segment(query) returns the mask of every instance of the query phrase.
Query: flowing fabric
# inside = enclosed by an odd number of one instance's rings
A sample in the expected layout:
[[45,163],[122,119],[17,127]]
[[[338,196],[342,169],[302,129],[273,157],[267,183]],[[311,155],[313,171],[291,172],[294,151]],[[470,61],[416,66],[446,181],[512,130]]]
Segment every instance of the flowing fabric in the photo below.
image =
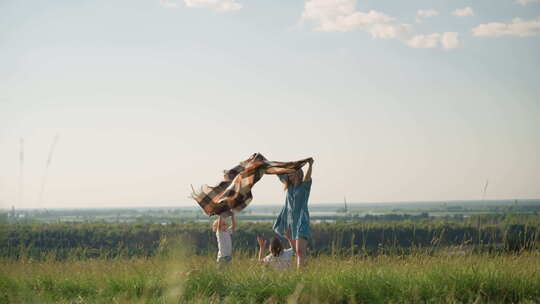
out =
[[191,197],[197,201],[197,202],[208,216],[217,215],[230,215],[234,211],[238,212],[245,208],[253,199],[251,188],[261,179],[264,174],[286,174],[294,172],[300,168],[310,160],[309,158],[293,162],[288,162],[268,161],[261,153],[256,153],[233,168],[225,171],[224,178],[222,182],[215,186],[211,186],[205,185],[198,191],[193,190]]

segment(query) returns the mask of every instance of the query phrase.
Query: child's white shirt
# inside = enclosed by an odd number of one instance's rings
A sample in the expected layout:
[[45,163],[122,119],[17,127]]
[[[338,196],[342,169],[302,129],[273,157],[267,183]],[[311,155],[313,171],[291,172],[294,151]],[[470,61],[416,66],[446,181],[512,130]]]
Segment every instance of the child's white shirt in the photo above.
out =
[[293,248],[288,248],[290,249],[283,250],[280,256],[276,257],[271,254],[268,255],[262,260],[267,263],[278,269],[285,269],[290,267],[292,258],[294,253],[294,252]]
[[232,232],[232,228],[230,227],[225,230],[226,231],[217,230],[216,232],[216,236],[218,244],[218,253],[217,257],[218,259],[226,256],[232,256],[232,240],[231,236]]

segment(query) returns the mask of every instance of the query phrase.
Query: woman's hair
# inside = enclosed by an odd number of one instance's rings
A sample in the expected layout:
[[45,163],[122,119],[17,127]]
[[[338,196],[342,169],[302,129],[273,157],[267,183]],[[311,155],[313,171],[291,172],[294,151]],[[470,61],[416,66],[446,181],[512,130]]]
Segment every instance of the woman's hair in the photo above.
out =
[[276,257],[280,256],[283,250],[283,247],[279,238],[275,236],[270,240],[270,245],[269,250],[270,248],[271,254],[275,257]]
[[[292,183],[290,180],[289,175],[290,174],[279,174],[278,177],[280,181],[284,184],[284,190],[287,190]],[[293,173],[289,173],[292,174],[296,174],[300,182],[302,181],[304,176],[303,171],[302,169],[298,169]]]

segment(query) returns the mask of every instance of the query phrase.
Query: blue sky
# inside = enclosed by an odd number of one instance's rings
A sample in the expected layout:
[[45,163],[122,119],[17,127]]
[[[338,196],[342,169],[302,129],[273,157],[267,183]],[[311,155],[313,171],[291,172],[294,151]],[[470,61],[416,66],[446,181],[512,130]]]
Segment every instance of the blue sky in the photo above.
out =
[[[540,1],[529,0],[465,1],[365,1],[339,0],[279,1],[206,0],[148,1],[55,1],[39,2],[1,1],[0,10],[0,207],[85,207],[193,204],[188,198],[190,184],[216,183],[222,171],[256,151],[274,160],[291,160],[312,156],[316,159],[312,203],[341,201],[343,196],[356,202],[481,199],[483,185],[489,178],[488,199],[538,198],[540,177],[540,91],[538,78],[540,46]],[[254,189],[255,203],[280,203],[284,196],[277,179],[268,176]],[[38,199],[48,154],[55,135],[60,136],[49,169],[42,200]],[[23,187],[19,187],[20,138],[24,139]]]

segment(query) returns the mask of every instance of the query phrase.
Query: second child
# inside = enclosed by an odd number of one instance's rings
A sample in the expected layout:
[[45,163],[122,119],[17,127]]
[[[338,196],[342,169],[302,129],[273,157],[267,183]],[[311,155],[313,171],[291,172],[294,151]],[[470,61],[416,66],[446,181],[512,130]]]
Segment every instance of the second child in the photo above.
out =
[[285,250],[279,238],[275,236],[271,239],[268,248],[270,252],[267,256],[264,256],[264,252],[267,245],[267,240],[261,237],[257,236],[257,241],[259,245],[259,249],[258,260],[277,269],[285,269],[290,268],[292,259],[295,252],[295,242],[291,239],[290,232],[291,231],[287,231],[284,236],[288,240],[290,248]]

